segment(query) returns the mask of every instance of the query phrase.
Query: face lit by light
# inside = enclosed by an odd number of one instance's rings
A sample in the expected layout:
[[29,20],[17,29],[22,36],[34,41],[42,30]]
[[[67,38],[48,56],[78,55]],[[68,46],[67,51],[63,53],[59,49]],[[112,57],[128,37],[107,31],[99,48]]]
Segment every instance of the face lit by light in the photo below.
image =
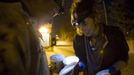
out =
[[80,30],[84,35],[89,37],[94,35],[96,32],[96,27],[93,19],[89,17],[87,17],[83,22],[82,21],[78,27]]

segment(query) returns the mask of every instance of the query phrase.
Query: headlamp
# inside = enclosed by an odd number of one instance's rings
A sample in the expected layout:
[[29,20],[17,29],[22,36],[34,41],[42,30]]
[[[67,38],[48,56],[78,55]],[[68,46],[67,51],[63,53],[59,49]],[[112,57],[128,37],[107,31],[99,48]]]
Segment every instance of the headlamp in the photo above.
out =
[[75,27],[77,27],[81,25],[85,25],[85,21],[83,20],[87,17],[83,18],[75,19],[72,21],[72,25]]
[[75,27],[82,25],[84,25],[80,23],[84,23],[84,19],[87,17],[83,17],[81,18],[75,19],[72,21],[72,25]]
[[79,13],[74,13],[73,16],[72,24],[74,27],[79,26],[81,22],[84,22],[84,19],[88,17],[88,12],[86,11],[87,12]]
[[73,26],[75,27],[79,25],[79,24],[77,20],[78,19],[74,19],[72,23]]

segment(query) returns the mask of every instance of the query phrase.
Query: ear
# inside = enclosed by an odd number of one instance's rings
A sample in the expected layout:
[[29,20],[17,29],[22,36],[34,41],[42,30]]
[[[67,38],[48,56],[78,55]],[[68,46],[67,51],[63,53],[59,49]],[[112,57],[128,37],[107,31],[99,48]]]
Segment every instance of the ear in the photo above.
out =
[[81,30],[79,29],[81,28],[76,28],[76,33],[80,36],[84,35],[83,34]]
[[83,1],[81,0],[73,0],[73,3],[77,3]]

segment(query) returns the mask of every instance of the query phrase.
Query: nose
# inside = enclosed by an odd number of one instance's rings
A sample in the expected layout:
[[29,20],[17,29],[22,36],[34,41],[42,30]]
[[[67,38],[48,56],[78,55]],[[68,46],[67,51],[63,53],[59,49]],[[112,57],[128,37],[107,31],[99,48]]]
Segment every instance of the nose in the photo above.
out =
[[85,33],[88,33],[89,29],[86,27],[82,27],[82,31]]

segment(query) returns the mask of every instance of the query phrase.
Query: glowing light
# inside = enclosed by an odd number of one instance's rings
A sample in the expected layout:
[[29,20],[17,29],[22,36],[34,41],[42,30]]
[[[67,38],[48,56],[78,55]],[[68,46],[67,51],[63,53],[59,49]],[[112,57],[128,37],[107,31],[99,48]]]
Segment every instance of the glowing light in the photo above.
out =
[[43,26],[39,28],[39,32],[40,32],[43,33],[41,32],[47,33],[48,31],[49,30],[45,27]]
[[39,25],[42,26],[37,30],[41,33],[42,37],[41,35],[42,39],[41,37],[40,42],[43,47],[47,47],[51,45],[50,40],[50,36],[52,24],[48,23],[44,23],[46,24]]

